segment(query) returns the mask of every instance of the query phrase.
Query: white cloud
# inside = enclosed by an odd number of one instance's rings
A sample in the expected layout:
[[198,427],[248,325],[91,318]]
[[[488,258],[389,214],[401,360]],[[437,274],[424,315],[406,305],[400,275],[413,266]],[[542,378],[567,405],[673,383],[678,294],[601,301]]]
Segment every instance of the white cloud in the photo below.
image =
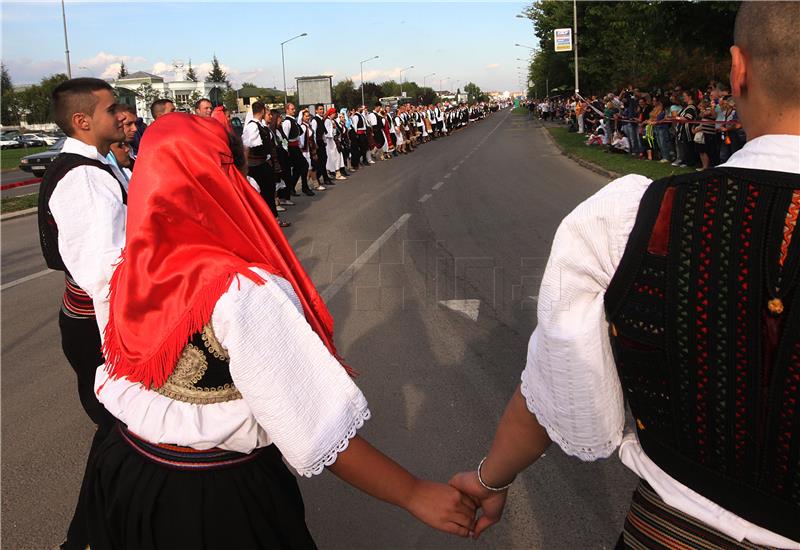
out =
[[494,63],[490,64],[485,67],[488,70],[492,70],[497,69],[501,66],[497,63]]
[[[388,80],[399,80],[402,67],[396,67],[389,69],[376,69],[364,70],[363,77],[365,82],[380,82]],[[348,77],[356,83],[360,82],[361,76],[360,72]],[[409,72],[405,71],[403,76],[407,81],[409,78]]]
[[145,57],[126,55],[114,54],[101,51],[91,58],[80,60],[77,64],[77,68],[73,65],[73,75],[85,76],[87,72],[92,75],[100,78],[107,79],[116,78],[118,74],[122,62],[124,61],[129,72],[133,72],[132,65],[142,63],[146,61]]
[[40,82],[43,77],[58,73],[67,73],[64,59],[58,60],[35,61],[28,58],[17,58],[15,59],[4,59],[3,61],[14,85],[32,84]]

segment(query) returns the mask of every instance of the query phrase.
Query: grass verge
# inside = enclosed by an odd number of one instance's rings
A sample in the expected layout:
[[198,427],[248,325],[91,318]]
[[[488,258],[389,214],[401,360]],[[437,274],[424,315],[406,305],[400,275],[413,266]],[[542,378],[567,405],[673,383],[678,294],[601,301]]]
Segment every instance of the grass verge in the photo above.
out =
[[5,170],[18,168],[20,159],[25,156],[45,151],[49,148],[46,145],[41,147],[35,147],[12,149],[3,149],[0,153],[0,169]]
[[38,193],[28,194],[14,197],[2,198],[0,201],[0,213],[8,213],[35,207],[37,206],[38,198]]
[[647,161],[635,158],[627,155],[608,153],[600,146],[585,146],[586,136],[568,132],[566,128],[552,127],[547,130],[564,151],[574,156],[597,165],[606,170],[622,174],[640,174],[654,180],[676,174],[691,173],[694,169],[673,167],[668,163],[660,163],[656,161]]

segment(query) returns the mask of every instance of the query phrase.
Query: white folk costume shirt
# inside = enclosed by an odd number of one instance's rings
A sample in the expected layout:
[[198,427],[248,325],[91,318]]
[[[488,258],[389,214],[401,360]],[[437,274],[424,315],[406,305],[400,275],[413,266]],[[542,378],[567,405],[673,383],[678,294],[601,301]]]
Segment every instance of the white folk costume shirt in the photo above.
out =
[[98,153],[97,148],[68,136],[61,152],[75,154],[98,161],[110,167],[116,179],[100,168],[92,166],[80,166],[72,169],[60,180],[53,193],[48,204],[58,228],[58,249],[65,266],[75,281],[92,299],[101,338],[108,320],[109,308],[109,283],[116,263],[124,246],[127,208],[123,201],[120,182],[127,191],[127,180],[115,165],[111,165],[106,158]]
[[236,277],[215,306],[211,320],[216,337],[229,354],[230,375],[242,399],[220,403],[199,405],[175,400],[126,379],[110,379],[102,366],[97,369],[95,391],[106,409],[137,435],[153,443],[167,443],[199,449],[220,448],[244,453],[274,443],[288,462],[298,473],[307,477],[318,474],[335,461],[370,415],[366,399],[306,320],[299,300],[289,282],[257,268],[252,269],[267,281],[259,286],[246,277]]
[[254,118],[250,119],[257,124],[251,124],[249,121],[245,123],[242,136],[243,145],[248,148],[254,148],[263,145],[259,130],[259,125],[262,125],[262,122]]
[[[588,461],[607,457],[618,447],[622,462],[651,485],[666,503],[740,541],[744,539],[756,544],[786,548],[800,548],[800,544],[757,526],[726,510],[667,475],[642,450],[635,432],[623,433],[625,418],[623,396],[612,353],[604,307],[604,294],[619,264],[635,221],[641,198],[652,180],[638,175],[628,175],[613,181],[581,204],[563,220],[556,233],[538,297],[538,322],[529,342],[527,362],[521,378],[521,389],[528,407],[551,437],[566,453]],[[753,139],[721,166],[800,173],[800,136],[768,135]]]

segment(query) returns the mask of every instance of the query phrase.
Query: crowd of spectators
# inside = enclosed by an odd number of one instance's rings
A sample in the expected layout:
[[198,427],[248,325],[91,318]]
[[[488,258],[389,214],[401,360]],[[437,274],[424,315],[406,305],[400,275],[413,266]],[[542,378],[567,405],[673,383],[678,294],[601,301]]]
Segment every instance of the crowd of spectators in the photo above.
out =
[[670,90],[641,91],[630,85],[617,93],[611,92],[602,97],[564,96],[529,101],[530,113],[538,113],[539,119],[566,124],[571,132],[587,135],[586,146],[603,146],[610,152],[627,154],[646,161],[656,161],[682,167],[694,167],[698,170],[706,169],[725,162],[732,154],[744,145],[746,137],[737,116],[734,100],[727,89],[718,83],[712,82],[704,89],[687,89],[677,86]]

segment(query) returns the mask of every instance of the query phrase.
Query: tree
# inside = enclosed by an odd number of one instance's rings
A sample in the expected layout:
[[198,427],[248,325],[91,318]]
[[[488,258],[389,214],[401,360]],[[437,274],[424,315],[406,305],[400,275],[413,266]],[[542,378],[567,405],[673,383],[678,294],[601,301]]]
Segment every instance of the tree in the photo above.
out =
[[480,88],[475,84],[469,81],[464,87],[464,91],[468,96],[468,103],[472,103],[482,101],[483,101],[487,98]]
[[223,94],[222,98],[223,104],[230,113],[238,112],[238,96],[235,90],[229,87],[228,87]]
[[354,107],[361,103],[361,99],[360,90],[356,89],[352,80],[348,78],[340,81],[335,84],[332,92],[334,104],[339,108],[350,107]]
[[[381,86],[373,82],[366,82],[363,84],[364,90],[364,101],[366,105],[370,107],[376,104],[381,97],[387,97],[383,90]],[[360,102],[360,90],[359,88],[359,104]]]
[[257,88],[259,87],[255,84],[251,82],[246,82],[248,81],[241,83],[241,88]]
[[386,97],[395,97],[400,96],[400,84],[394,80],[390,80],[382,83],[380,85]]
[[197,90],[193,90],[189,96],[185,106],[185,108],[189,109],[193,109],[196,102],[202,98],[202,94]]
[[153,88],[150,83],[141,83],[134,92],[138,98],[142,100],[147,109],[155,101],[160,98],[159,92]]
[[13,88],[11,78],[4,64],[0,64],[0,92],[2,92],[2,97],[0,100],[0,123],[4,125],[17,125],[19,122],[19,100],[18,95]]
[[126,67],[124,60],[122,60],[120,66],[119,71],[117,77],[118,80],[123,78],[129,75],[129,73]]
[[[709,80],[723,79],[729,70],[728,47],[732,42],[732,29],[739,1],[703,2],[671,2],[665,1],[631,2],[597,1],[577,3],[580,88],[584,95],[595,94],[600,95],[629,85],[650,90],[677,84],[692,87],[705,87]],[[574,55],[569,52],[554,52],[553,29],[573,26],[573,3],[551,0],[537,0],[523,12],[531,21],[540,47],[529,67],[529,78],[541,92],[549,81],[550,89],[571,89],[574,84]]]
[[188,65],[188,69],[186,75],[187,80],[194,82],[197,82],[198,80],[197,76],[193,68],[191,63],[191,59],[190,58]]
[[58,73],[42,79],[39,84],[30,86],[18,94],[19,102],[19,114],[20,118],[31,124],[38,124],[52,121],[50,109],[52,91],[60,84],[68,79],[67,75],[62,73]]
[[206,77],[204,81],[212,83],[222,83],[226,84],[226,88],[230,86],[228,79],[228,75],[223,71],[215,54],[212,60],[212,69]]

